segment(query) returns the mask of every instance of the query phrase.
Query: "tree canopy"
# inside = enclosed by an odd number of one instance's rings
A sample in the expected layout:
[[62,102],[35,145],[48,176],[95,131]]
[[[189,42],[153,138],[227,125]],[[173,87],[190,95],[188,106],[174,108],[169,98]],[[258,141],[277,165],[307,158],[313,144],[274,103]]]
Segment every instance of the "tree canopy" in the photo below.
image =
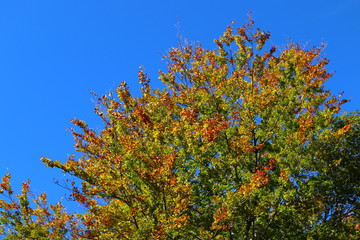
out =
[[322,56],[323,46],[310,48],[291,43],[280,49],[269,43],[270,33],[254,27],[252,19],[242,26],[236,29],[232,23],[215,43],[215,50],[204,49],[200,44],[191,45],[183,44],[170,50],[165,58],[168,68],[167,72],[159,71],[159,78],[165,86],[162,90],[153,88],[143,67],[137,76],[141,85],[141,96],[134,96],[125,82],[121,83],[115,93],[99,97],[95,111],[105,124],[103,130],[97,132],[79,118],[72,121],[79,129],[72,131],[75,141],[75,148],[81,155],[71,156],[64,162],[41,158],[47,166],[59,169],[78,178],[68,183],[72,199],[84,206],[85,212],[68,213],[62,203],[48,204],[46,194],[33,195],[27,182],[23,184],[21,193],[15,195],[10,184],[10,173],[4,176],[0,185],[0,211],[1,235],[6,239],[360,239],[359,203],[360,191],[360,113],[341,113],[341,106],[348,101],[324,88],[324,83],[333,75],[326,70],[328,60]]

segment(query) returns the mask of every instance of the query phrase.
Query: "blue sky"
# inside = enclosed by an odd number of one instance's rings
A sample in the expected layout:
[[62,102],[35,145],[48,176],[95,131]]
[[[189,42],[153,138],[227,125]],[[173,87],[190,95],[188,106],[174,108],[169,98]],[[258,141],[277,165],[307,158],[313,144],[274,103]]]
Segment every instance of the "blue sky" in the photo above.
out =
[[219,37],[231,21],[236,20],[239,27],[247,18],[247,11],[253,11],[256,26],[272,32],[271,41],[277,45],[284,45],[290,40],[304,44],[310,41],[310,46],[326,42],[328,45],[325,51],[326,57],[330,59],[329,70],[335,72],[334,77],[326,84],[335,94],[345,90],[345,98],[353,100],[344,106],[347,111],[359,110],[360,98],[358,92],[360,88],[359,74],[360,0],[305,0],[301,1],[279,0],[261,0],[246,1],[224,0],[220,1],[188,0],[177,1],[167,0],[138,1],[130,0],[107,0],[103,1],[87,0],[35,0],[31,1],[9,0],[1,0],[0,5],[0,92],[1,113],[0,124],[2,128],[0,142],[1,155],[0,160],[0,175],[5,174],[7,170],[12,173],[14,186],[18,186],[24,181],[31,178],[34,193],[48,192],[52,201],[58,201],[66,191],[52,183],[54,178],[61,180],[65,177],[59,170],[46,168],[39,158],[43,156],[64,161],[68,154],[74,154],[72,135],[65,130],[71,127],[70,119],[77,118],[84,120],[96,129],[101,129],[101,124],[93,112],[95,99],[88,90],[103,94],[115,89],[122,80],[126,80],[135,94],[138,88],[137,77],[138,66],[143,65],[153,80],[153,85],[157,86],[157,69],[165,69],[165,64],[161,60],[161,56],[170,48],[176,46],[178,31],[193,41],[199,41],[206,47],[214,47],[213,40]]

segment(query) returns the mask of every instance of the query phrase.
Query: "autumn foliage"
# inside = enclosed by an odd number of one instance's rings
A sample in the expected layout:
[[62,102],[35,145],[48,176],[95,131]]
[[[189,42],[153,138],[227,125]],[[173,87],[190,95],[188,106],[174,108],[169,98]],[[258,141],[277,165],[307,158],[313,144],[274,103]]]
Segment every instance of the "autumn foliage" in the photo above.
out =
[[159,71],[159,79],[165,84],[165,89],[153,89],[143,67],[139,72],[138,78],[141,85],[141,96],[133,96],[125,82],[121,83],[115,94],[100,96],[95,111],[104,122],[104,129],[98,132],[89,127],[84,121],[76,119],[72,121],[80,131],[73,131],[76,150],[81,153],[80,157],[71,156],[64,162],[41,158],[47,166],[59,169],[74,176],[78,179],[69,183],[72,199],[83,205],[86,213],[69,214],[61,203],[49,204],[45,194],[34,196],[29,189],[29,183],[24,183],[22,193],[15,196],[10,185],[10,175],[5,175],[0,185],[0,191],[4,197],[0,200],[1,234],[6,239],[360,239],[359,201],[360,115],[356,113],[340,114],[341,105],[347,101],[325,89],[324,84],[332,75],[326,68],[328,60],[322,56],[323,46],[310,49],[291,43],[281,49],[268,43],[270,33],[254,28],[251,18],[244,26],[234,29],[232,23],[215,43],[216,49],[209,50],[197,45],[180,44],[178,48],[171,49],[166,57],[168,72]]

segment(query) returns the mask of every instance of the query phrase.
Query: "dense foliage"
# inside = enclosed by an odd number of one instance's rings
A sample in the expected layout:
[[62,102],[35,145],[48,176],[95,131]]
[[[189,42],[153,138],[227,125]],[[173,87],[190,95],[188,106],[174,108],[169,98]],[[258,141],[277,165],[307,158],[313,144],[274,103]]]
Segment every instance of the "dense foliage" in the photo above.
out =
[[61,203],[54,205],[47,203],[46,193],[35,197],[29,189],[29,183],[24,183],[22,193],[15,196],[10,185],[10,173],[3,177],[0,190],[5,197],[0,202],[1,232],[4,239],[360,239],[359,201],[360,191],[359,183],[360,115],[356,113],[340,113],[340,108],[346,101],[326,90],[323,84],[333,75],[326,70],[327,61],[321,54],[323,47],[308,49],[292,43],[280,50],[268,43],[270,34],[254,27],[251,18],[245,25],[234,30],[231,24],[216,42],[216,50],[207,50],[198,45],[184,45],[171,49],[167,57],[168,71],[158,73],[165,89],[155,89],[150,86],[150,80],[142,67],[139,73],[141,97],[132,96],[128,87],[123,81],[115,94],[100,97],[96,112],[106,127],[98,133],[81,120],[72,120],[81,131],[73,131],[76,150],[83,155],[77,159],[73,155],[63,163],[43,157],[43,163],[77,177],[79,181],[70,183],[73,199],[84,206],[86,213],[68,214]]

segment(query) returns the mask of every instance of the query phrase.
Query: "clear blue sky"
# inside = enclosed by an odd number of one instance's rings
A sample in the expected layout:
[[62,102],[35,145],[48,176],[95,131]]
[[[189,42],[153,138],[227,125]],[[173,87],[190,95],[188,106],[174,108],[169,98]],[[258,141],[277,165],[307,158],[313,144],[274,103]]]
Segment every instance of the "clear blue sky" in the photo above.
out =
[[60,180],[64,178],[60,170],[47,168],[39,159],[42,155],[52,159],[65,160],[68,154],[74,153],[72,135],[65,130],[72,126],[69,121],[75,117],[85,120],[97,130],[102,126],[93,112],[93,97],[88,90],[103,94],[115,89],[122,80],[127,81],[134,93],[138,92],[137,73],[139,65],[144,65],[156,86],[158,69],[164,69],[165,65],[161,60],[161,55],[177,43],[178,21],[182,32],[190,39],[200,41],[205,47],[213,47],[213,40],[221,35],[229,22],[236,20],[239,27],[247,18],[246,11],[253,11],[257,26],[272,33],[272,42],[278,45],[284,45],[290,40],[315,46],[325,41],[328,45],[324,53],[331,61],[328,69],[337,72],[327,85],[335,94],[345,90],[345,97],[353,100],[344,106],[348,112],[359,108],[360,104],[359,88],[360,24],[360,0],[305,0],[301,1],[279,0],[255,0],[251,1],[231,0],[190,0],[173,1],[169,0],[102,0],[1,0],[0,5],[0,101],[1,105],[0,174],[5,174],[7,170],[13,174],[13,184],[19,186],[21,182],[31,179],[35,193],[49,192],[51,202],[59,200],[65,191],[53,183],[53,177]]

